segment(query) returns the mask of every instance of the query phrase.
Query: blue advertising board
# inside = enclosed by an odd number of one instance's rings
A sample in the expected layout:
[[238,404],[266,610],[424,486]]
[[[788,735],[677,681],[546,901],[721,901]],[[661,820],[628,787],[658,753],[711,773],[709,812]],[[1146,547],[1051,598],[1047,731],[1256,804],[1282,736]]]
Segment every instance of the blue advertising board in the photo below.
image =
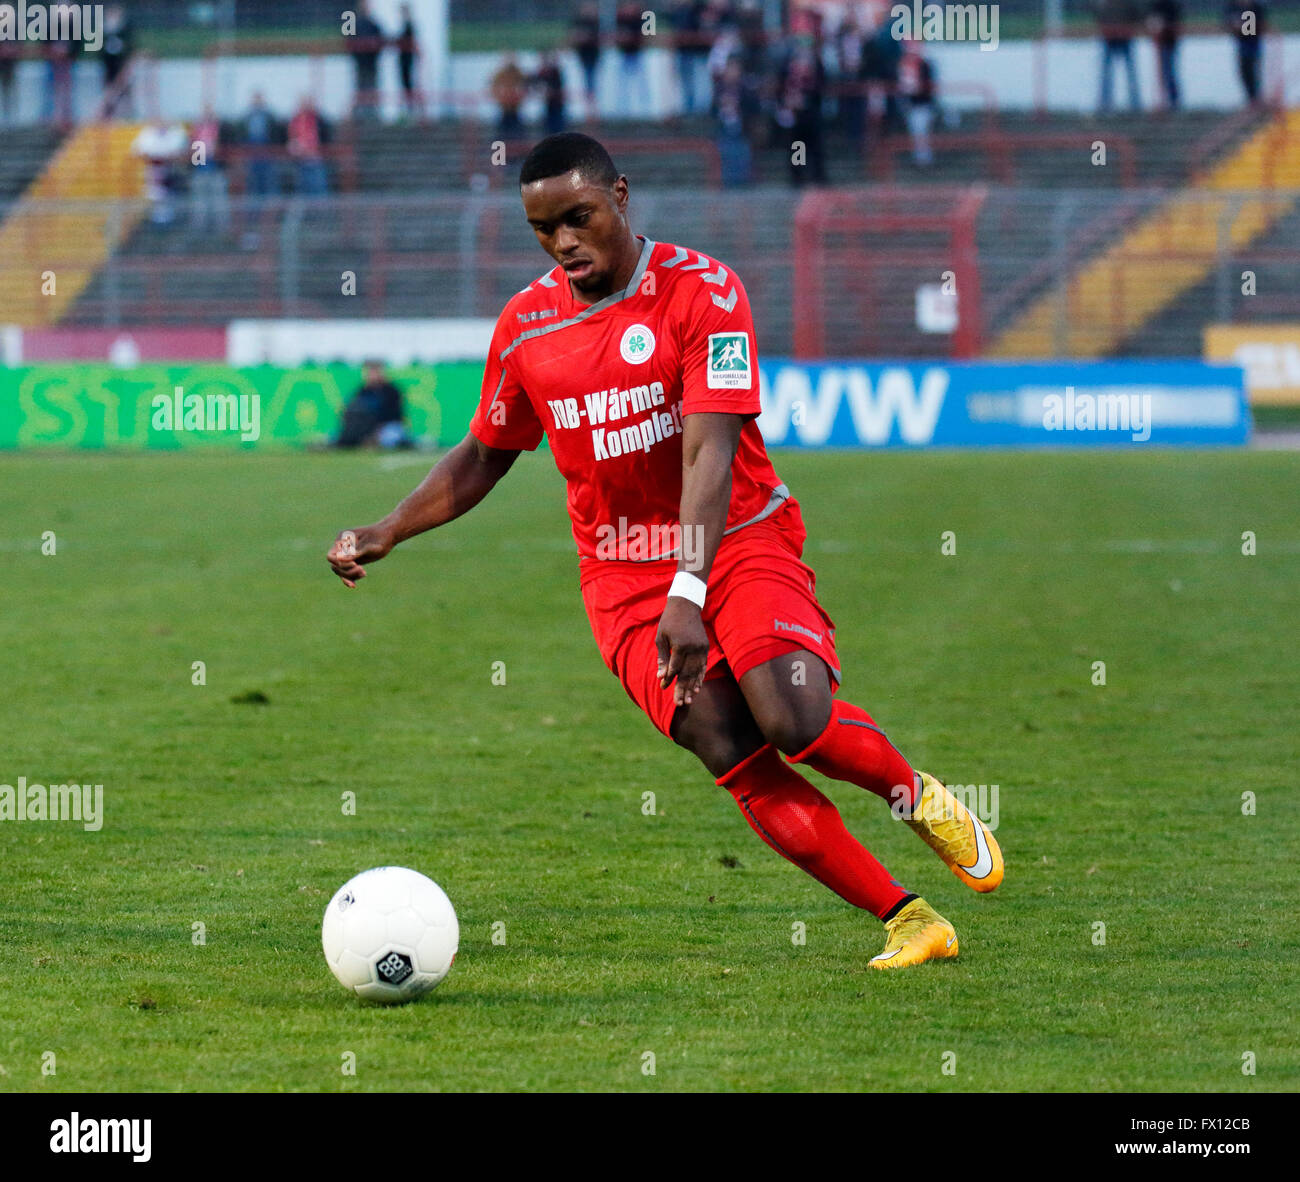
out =
[[813,364],[770,358],[760,365],[762,408],[759,424],[767,444],[807,447],[1084,447],[1229,446],[1247,443],[1252,423],[1241,367],[1192,361],[1133,361],[1022,363],[829,361]]

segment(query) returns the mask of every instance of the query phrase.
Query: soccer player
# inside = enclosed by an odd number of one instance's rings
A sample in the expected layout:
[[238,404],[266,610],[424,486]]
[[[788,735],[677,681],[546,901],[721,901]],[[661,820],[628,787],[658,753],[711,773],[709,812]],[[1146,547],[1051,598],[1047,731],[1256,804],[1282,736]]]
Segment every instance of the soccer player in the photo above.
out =
[[601,657],[658,730],[697,756],[765,843],[839,895],[885,922],[887,944],[869,965],[885,970],[958,955],[955,928],[919,896],[908,891],[849,833],[833,803],[797,770],[801,765],[876,793],[975,891],[991,891],[1003,878],[1003,859],[992,833],[935,778],[914,770],[865,711],[835,696],[841,677],[832,621],[816,599],[814,573],[801,559],[805,532],[798,503],[773,471],[755,420],[760,408],[754,327],[744,286],[727,266],[701,253],[634,234],[628,220],[629,186],[601,144],[582,133],[560,133],[538,142],[522,164],[519,187],[527,220],[556,266],[509,300],[497,321],[478,407],[467,435],[389,515],[375,524],[341,532],[327,555],[333,570],[350,589],[397,544],[469,512],[504,477],[521,451],[536,449],[545,434],[566,487],[584,602]]

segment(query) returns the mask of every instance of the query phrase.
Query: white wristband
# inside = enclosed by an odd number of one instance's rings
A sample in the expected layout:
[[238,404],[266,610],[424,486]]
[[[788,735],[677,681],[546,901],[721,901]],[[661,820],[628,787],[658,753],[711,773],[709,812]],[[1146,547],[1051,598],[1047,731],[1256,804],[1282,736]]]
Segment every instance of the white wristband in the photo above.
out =
[[686,571],[678,571],[675,576],[668,593],[668,597],[680,597],[688,600],[700,608],[704,607],[707,585],[703,580]]

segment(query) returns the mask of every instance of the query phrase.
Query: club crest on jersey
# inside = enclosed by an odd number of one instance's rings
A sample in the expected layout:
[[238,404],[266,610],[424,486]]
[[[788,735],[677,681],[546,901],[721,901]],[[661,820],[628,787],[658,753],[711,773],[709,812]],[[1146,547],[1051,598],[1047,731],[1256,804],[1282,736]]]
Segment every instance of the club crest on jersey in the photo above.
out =
[[630,364],[641,364],[649,359],[655,348],[655,337],[650,328],[642,323],[630,325],[625,331],[620,342],[620,352],[623,359]]
[[708,356],[707,387],[711,389],[752,389],[752,370],[748,335],[742,331],[710,334],[708,338]]

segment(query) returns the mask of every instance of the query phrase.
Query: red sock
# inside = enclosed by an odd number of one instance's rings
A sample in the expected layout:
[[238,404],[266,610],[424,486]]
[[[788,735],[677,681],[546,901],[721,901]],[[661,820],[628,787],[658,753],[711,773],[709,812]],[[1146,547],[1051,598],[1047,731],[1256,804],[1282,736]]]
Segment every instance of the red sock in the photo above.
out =
[[752,828],[770,847],[849,902],[884,919],[913,896],[904,890],[873,855],[849,833],[832,802],[783,761],[775,747],[766,744],[716,782],[731,792]]
[[903,810],[910,811],[914,806],[920,778],[866,712],[849,703],[835,698],[827,727],[811,745],[796,755],[789,757],[791,763],[805,763],[827,777],[847,781],[881,796],[893,806],[901,800]]

